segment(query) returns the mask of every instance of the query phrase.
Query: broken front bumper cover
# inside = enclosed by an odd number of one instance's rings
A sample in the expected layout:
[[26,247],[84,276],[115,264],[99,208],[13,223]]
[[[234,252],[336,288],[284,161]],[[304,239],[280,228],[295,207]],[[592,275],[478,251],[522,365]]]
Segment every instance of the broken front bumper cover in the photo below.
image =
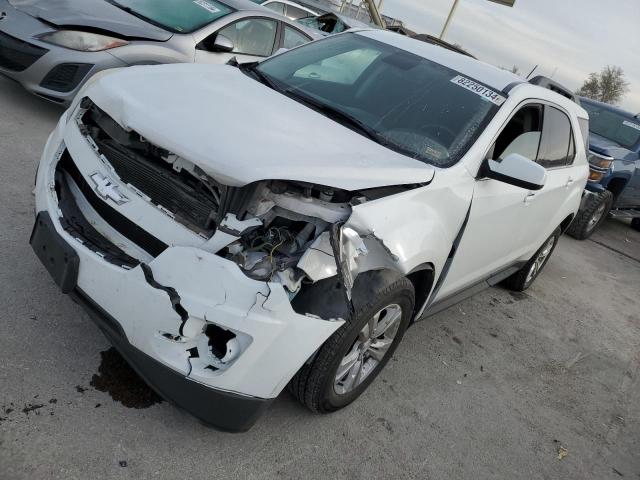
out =
[[250,428],[268,405],[271,400],[237,394],[214,389],[191,380],[139,350],[130,343],[124,330],[118,321],[98,305],[76,285],[79,268],[79,256],[55,230],[53,222],[47,212],[40,212],[37,216],[30,242],[34,250],[60,288],[82,306],[111,342],[146,383],[164,398],[189,412],[204,423],[226,431],[241,432]]
[[[186,351],[179,355],[180,345],[149,330],[158,328],[173,316],[177,325],[179,319],[169,305],[169,299],[160,291],[146,283],[142,274],[133,269],[128,271],[113,267],[103,269],[100,280],[96,276],[95,263],[104,261],[70,242],[66,232],[58,233],[56,223],[46,211],[40,211],[31,238],[32,247],[60,288],[82,305],[114,345],[143,379],[162,396],[207,424],[226,431],[247,431],[306,359],[300,356],[308,356],[343,322],[331,322],[292,313],[310,327],[307,332],[315,332],[315,345],[311,347],[299,325],[286,325],[288,319],[266,318],[251,309],[267,309],[271,295],[260,296],[246,312],[235,312],[237,328],[252,333],[257,337],[228,370],[218,372],[212,371],[207,379],[205,371],[195,375],[195,367],[187,371],[189,359]],[[105,293],[104,287],[89,293],[85,291],[105,283],[120,283],[121,289],[107,290],[108,294],[120,298],[119,308],[115,308],[127,321],[119,321],[94,299],[95,292]],[[151,328],[141,318],[130,315],[135,312],[134,303],[145,305],[152,316],[157,315],[158,324],[151,323]],[[124,277],[109,279],[118,269],[120,274],[139,280],[125,281]],[[197,305],[184,296],[181,301],[194,311]],[[260,328],[270,328],[273,335],[255,335]],[[236,390],[216,387],[210,384],[236,385]],[[128,303],[122,290],[134,290]],[[223,293],[225,300],[232,302],[233,294]],[[240,391],[272,393],[260,396]],[[257,326],[251,322],[260,323],[264,320],[271,325]],[[144,347],[134,346],[136,336],[138,343],[144,342]],[[271,305],[276,316],[279,309],[277,305]],[[184,249],[193,258],[193,249]],[[322,325],[323,331],[312,327]],[[145,293],[155,299],[145,298]],[[164,309],[165,319],[160,318]],[[130,312],[129,317],[121,312]],[[304,350],[298,349],[301,343]]]
[[[246,276],[235,263],[195,246],[170,246],[157,256],[148,258],[145,264],[127,268],[113,263],[62,225],[63,213],[56,191],[56,166],[61,157],[61,136],[66,120],[64,116],[47,144],[37,175],[35,193],[38,219],[48,218],[49,229],[53,232],[55,257],[64,263],[65,254],[76,266],[78,272],[57,275],[48,269],[62,290],[86,299],[116,325],[125,341],[121,349],[131,363],[144,359],[145,366],[135,365],[145,379],[163,395],[207,423],[228,430],[247,429],[261,410],[254,403],[263,404],[276,397],[299,369],[344,322],[339,320],[327,320],[295,312],[283,284],[253,280]],[[235,333],[241,350],[225,368],[216,368],[194,355],[194,350],[202,351],[202,333],[211,325]],[[85,178],[101,168],[92,157],[83,152],[83,144],[70,137],[66,147],[78,161],[81,173]],[[90,214],[92,221],[104,222],[79,190],[73,189],[73,193],[84,214]],[[137,219],[150,213],[131,202],[123,210],[105,199],[105,204]],[[175,392],[157,381],[167,376],[181,378],[185,384]],[[240,422],[234,427],[226,422],[237,408],[246,409],[247,424]],[[218,395],[225,398],[224,402],[212,403],[208,413],[200,408],[207,402],[189,398],[196,393],[206,399]],[[230,398],[238,399],[239,407],[229,407]],[[50,258],[39,254],[40,260],[46,265]],[[148,368],[170,373],[150,374]],[[180,391],[192,392],[186,398]]]
[[192,381],[137,349],[130,344],[119,323],[90,299],[81,290],[77,289],[70,294],[73,299],[83,307],[109,340],[144,381],[165,399],[190,413],[204,423],[224,431],[235,432],[243,432],[249,430],[271,402],[271,400],[251,397],[213,389]]

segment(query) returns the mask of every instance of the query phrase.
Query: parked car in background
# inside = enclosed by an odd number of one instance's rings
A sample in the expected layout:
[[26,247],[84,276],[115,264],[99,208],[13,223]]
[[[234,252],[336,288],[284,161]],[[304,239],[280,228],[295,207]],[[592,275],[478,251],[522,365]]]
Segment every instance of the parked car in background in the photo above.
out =
[[337,34],[348,30],[352,28],[378,28],[373,26],[343,15],[331,12],[317,16],[313,16],[299,19],[298,22],[306,27],[314,29],[325,35]]
[[165,65],[105,71],[87,84],[50,137],[41,160],[35,185],[36,219],[30,245],[60,288],[81,303],[128,361],[160,393],[207,423],[229,430],[246,430],[286,386],[311,411],[326,413],[345,407],[363,393],[389,360],[411,322],[437,312],[498,281],[519,292],[528,288],[546,265],[561,234],[576,214],[588,174],[585,139],[579,123],[588,116],[576,103],[507,72],[443,48],[383,30],[360,30],[327,37],[257,63],[226,65]]
[[5,12],[0,22],[0,73],[20,82],[26,89],[48,100],[65,105],[69,104],[86,80],[96,73],[106,69],[136,65],[186,62],[209,63],[224,63],[234,56],[240,61],[251,61],[266,58],[281,48],[292,48],[314,39],[321,38],[319,34],[248,0],[63,0],[52,2],[45,0],[0,0],[0,12]]
[[458,45],[452,44],[434,36],[426,34],[416,34],[411,36],[411,38],[429,43],[440,46],[442,47],[473,58],[477,58],[475,56],[468,52]]
[[251,0],[253,1],[282,15],[283,15],[292,20],[296,20],[311,16],[316,16],[327,12],[325,9],[311,8],[302,4],[288,0],[271,0],[261,1]]
[[587,239],[608,216],[631,219],[631,224],[636,230],[640,230],[640,116],[625,111],[611,105],[580,97],[580,103],[589,114],[589,155],[590,173],[580,211],[567,233],[579,239]]

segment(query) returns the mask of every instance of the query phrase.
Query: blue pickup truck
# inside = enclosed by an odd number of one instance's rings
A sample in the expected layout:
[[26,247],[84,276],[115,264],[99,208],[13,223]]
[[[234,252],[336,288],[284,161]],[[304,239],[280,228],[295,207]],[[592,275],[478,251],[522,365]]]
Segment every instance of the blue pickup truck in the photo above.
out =
[[589,153],[590,173],[579,212],[566,233],[578,239],[587,239],[608,216],[632,218],[631,224],[634,229],[640,230],[640,114],[629,113],[610,105],[580,97],[579,102],[588,113],[590,118],[589,127],[590,134]]

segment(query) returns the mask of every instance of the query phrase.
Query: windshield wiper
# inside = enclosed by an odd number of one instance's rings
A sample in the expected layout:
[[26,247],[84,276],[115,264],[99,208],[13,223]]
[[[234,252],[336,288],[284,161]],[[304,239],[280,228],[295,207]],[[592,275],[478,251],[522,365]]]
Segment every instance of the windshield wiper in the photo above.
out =
[[244,72],[248,72],[254,76],[259,81],[270,88],[278,92],[283,93],[283,89],[268,75],[257,69],[259,62],[249,62],[251,63],[238,64],[239,69]]
[[306,104],[313,109],[327,116],[349,128],[384,146],[388,146],[389,142],[378,132],[361,121],[345,112],[322,102],[310,96],[303,93],[298,89],[292,87],[282,91],[286,95],[301,102]]

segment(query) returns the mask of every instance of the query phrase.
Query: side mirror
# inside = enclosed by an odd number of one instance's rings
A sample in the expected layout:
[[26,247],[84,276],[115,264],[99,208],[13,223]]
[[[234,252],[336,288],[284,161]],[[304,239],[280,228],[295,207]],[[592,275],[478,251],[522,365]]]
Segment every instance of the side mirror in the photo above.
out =
[[517,153],[511,153],[500,162],[492,160],[487,160],[484,174],[489,178],[529,190],[539,190],[543,188],[545,184],[547,175],[545,168],[533,161]]
[[215,39],[213,46],[213,50],[217,52],[232,52],[235,47],[234,43],[227,37],[223,35],[218,34]]

